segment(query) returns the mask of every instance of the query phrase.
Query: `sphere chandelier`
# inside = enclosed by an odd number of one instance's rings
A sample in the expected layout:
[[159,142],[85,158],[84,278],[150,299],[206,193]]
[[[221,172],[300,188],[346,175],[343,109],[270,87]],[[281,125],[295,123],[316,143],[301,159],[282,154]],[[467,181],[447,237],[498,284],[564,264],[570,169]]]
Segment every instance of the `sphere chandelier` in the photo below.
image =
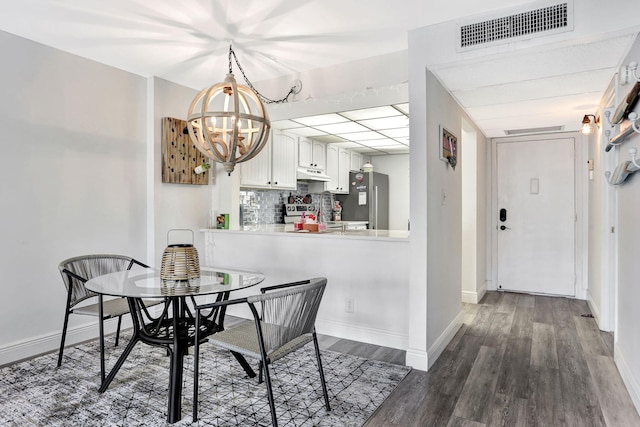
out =
[[[245,75],[231,46],[229,50],[229,71],[224,81],[203,90],[195,97],[190,106],[187,121],[188,132],[196,147],[206,156],[216,162],[222,163],[225,171],[231,175],[236,163],[245,162],[255,157],[267,143],[271,126],[268,114],[263,103],[286,102],[291,94],[299,93],[301,86],[298,80],[284,99],[274,101],[264,97],[254,88]],[[234,58],[248,86],[237,84],[232,71],[232,57]]]

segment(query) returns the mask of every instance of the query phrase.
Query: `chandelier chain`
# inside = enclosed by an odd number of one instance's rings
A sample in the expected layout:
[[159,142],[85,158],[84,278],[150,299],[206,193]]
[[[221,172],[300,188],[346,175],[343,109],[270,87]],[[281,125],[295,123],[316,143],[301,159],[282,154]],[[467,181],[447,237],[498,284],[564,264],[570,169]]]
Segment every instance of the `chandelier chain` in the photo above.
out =
[[288,102],[288,97],[295,93],[296,87],[294,86],[292,87],[284,98],[278,100],[274,100],[266,97],[259,92],[248,79],[235,53],[230,44],[228,58],[229,69],[229,73],[232,74],[233,73],[232,66],[232,56],[239,69],[248,87],[253,90],[256,94],[263,102],[268,104],[275,103],[283,103]]

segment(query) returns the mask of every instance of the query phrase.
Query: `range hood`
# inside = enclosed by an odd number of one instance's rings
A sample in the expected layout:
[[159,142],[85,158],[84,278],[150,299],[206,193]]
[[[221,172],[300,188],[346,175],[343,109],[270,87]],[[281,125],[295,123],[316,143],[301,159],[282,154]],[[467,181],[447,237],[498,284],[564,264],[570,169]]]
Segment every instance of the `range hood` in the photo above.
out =
[[326,182],[331,181],[331,178],[322,171],[318,169],[311,168],[307,168],[299,167],[297,170],[297,180],[306,181],[317,181]]

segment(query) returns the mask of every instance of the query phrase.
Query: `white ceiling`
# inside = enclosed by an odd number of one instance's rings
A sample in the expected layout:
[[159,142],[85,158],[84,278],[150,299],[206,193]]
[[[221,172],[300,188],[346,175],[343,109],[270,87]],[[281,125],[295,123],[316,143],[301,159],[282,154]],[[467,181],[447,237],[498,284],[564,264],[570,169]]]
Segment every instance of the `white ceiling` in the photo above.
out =
[[[92,0],[74,1],[52,0],[19,0],[5,3],[0,17],[0,29],[72,53],[144,76],[156,76],[197,89],[211,85],[222,78],[221,65],[226,68],[230,41],[245,70],[258,81],[407,49],[407,31],[463,17],[487,13],[505,8],[505,0],[457,0],[445,2],[422,0],[405,0],[401,3],[387,0],[166,0]],[[504,136],[504,130],[553,126],[563,126],[565,130],[577,130],[583,114],[593,114],[602,95],[628,48],[632,35],[618,33],[610,38],[589,38],[584,35],[580,45],[567,45],[434,66],[432,70],[487,137]],[[530,0],[510,0],[509,7],[530,3]]]

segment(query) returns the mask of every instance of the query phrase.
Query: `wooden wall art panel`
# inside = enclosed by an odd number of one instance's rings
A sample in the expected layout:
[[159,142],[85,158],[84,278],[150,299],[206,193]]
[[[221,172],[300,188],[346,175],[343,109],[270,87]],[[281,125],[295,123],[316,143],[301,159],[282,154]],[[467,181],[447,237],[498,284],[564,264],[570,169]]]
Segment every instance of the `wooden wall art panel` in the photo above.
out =
[[166,117],[162,119],[162,183],[172,183],[206,185],[209,181],[209,171],[199,174],[194,173],[194,168],[204,162],[210,162],[196,147],[189,137],[188,132],[185,133],[187,125],[187,121]]

